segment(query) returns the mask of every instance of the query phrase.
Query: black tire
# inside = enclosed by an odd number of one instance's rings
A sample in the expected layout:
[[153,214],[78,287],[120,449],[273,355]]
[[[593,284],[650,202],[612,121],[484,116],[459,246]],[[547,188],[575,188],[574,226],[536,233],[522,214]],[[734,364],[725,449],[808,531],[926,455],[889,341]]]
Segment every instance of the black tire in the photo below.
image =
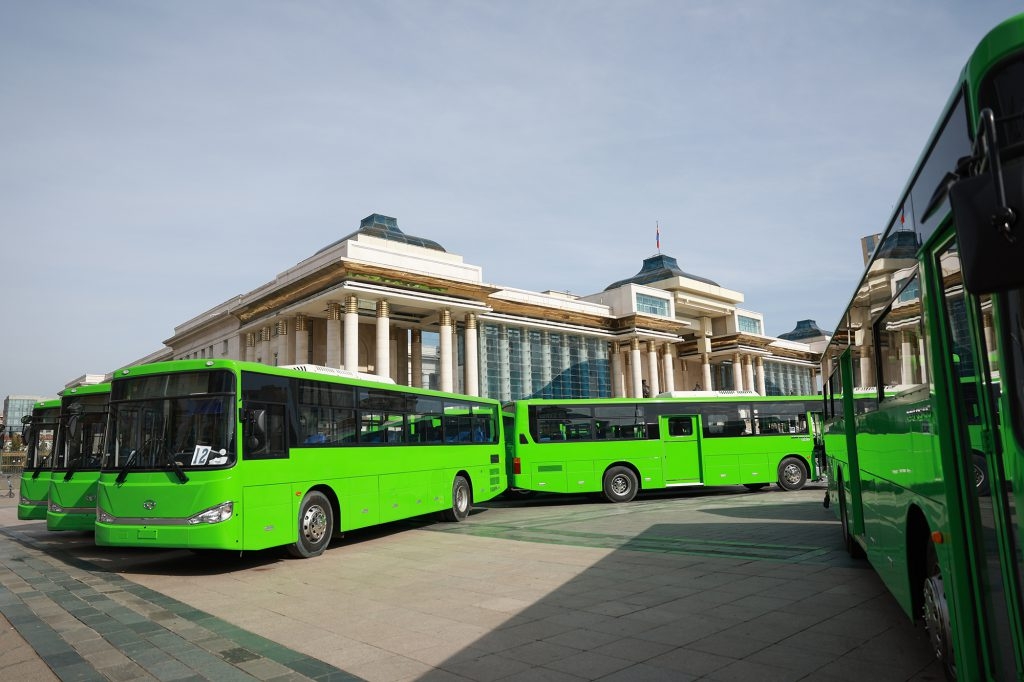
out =
[[751,491],[755,492],[761,490],[766,487],[769,483],[751,483],[747,484],[743,484],[745,488]]
[[789,491],[794,491],[802,489],[807,482],[808,474],[805,464],[799,458],[790,456],[783,459],[778,468],[778,484],[780,488]]
[[334,513],[330,502],[324,494],[318,491],[310,491],[303,499],[298,517],[298,536],[296,542],[288,546],[289,554],[299,558],[310,558],[322,554],[329,544],[334,530]]
[[636,475],[631,469],[621,466],[616,466],[606,471],[604,476],[602,493],[606,500],[616,503],[629,502],[635,497],[639,489],[639,483]]
[[471,488],[466,478],[461,475],[457,475],[453,480],[452,493],[452,503],[451,508],[442,512],[442,517],[445,521],[454,522],[459,522],[468,517],[472,504]]
[[845,492],[841,477],[837,483],[837,489],[839,504],[839,512],[841,527],[842,539],[846,550],[850,557],[854,559],[863,559],[866,555],[863,548],[853,537],[849,529],[848,511]]
[[928,635],[929,643],[937,660],[943,667],[947,679],[953,680],[957,679],[955,662],[953,655],[951,626],[946,598],[944,591],[944,583],[933,542],[930,538],[926,540],[925,563],[925,575],[921,586],[922,608],[922,615]]
[[987,462],[984,456],[976,452],[973,455],[973,470],[976,494],[980,497],[991,495],[990,482],[987,469]]

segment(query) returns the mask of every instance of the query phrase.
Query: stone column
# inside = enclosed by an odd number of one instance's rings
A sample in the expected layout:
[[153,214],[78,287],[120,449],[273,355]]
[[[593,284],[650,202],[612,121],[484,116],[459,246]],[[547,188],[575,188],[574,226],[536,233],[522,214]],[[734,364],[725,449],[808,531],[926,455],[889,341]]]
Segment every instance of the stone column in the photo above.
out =
[[733,382],[735,390],[742,390],[743,384],[742,359],[740,354],[738,352],[733,354]]
[[630,340],[630,358],[632,374],[632,397],[643,397],[641,358],[641,354],[639,344],[639,339],[634,338]]
[[744,380],[744,384],[743,386],[744,390],[755,391],[753,359],[748,355],[743,357]]
[[294,362],[297,364],[304,364],[308,363],[309,340],[309,321],[306,316],[299,314],[294,319]]
[[547,330],[541,332],[541,352],[542,354],[541,363],[542,383],[543,381],[542,391],[545,397],[553,396],[551,352],[550,336]]
[[759,355],[756,359],[756,368],[755,372],[756,378],[756,390],[758,394],[763,396],[766,395],[766,391],[763,360]]
[[665,343],[663,349],[663,361],[665,381],[664,392],[671,392],[675,391],[675,372],[673,352],[673,345],[670,343]]
[[264,364],[272,364],[271,345],[271,327],[265,326],[260,328],[259,335],[259,343],[257,347],[257,351],[258,361]]
[[918,337],[918,364],[920,368],[921,378],[921,384],[929,384],[926,360],[925,344],[924,335]]
[[648,357],[648,369],[649,379],[648,383],[650,396],[653,397],[660,393],[659,366],[656,343],[653,341],[647,341]]
[[375,367],[374,373],[382,377],[390,377],[390,309],[388,300],[381,299],[376,302],[376,326]]
[[709,354],[704,354],[701,356],[702,372],[702,379],[701,390],[709,391],[714,389],[712,382],[712,377],[710,359]]
[[478,344],[477,319],[475,313],[467,313],[465,317],[465,344],[464,348],[465,356],[465,394],[479,397]]
[[617,343],[609,342],[610,364],[610,374],[612,393],[612,397],[625,397],[624,382],[623,365],[622,356]]
[[245,336],[245,343],[244,360],[250,362],[255,362],[256,346],[257,341],[256,338],[257,334],[253,332],[247,332]]
[[914,375],[914,347],[912,334],[905,331],[901,333],[901,347],[900,351],[901,367],[901,383],[907,385],[916,383]]
[[452,315],[450,310],[445,309],[440,312],[439,345],[439,371],[440,391],[452,392],[453,387],[453,365],[452,342]]
[[289,344],[289,325],[287,320],[279,320],[276,322],[277,344],[277,365],[292,365],[294,362],[291,357],[291,348]]
[[334,368],[342,368],[342,340],[341,317],[341,304],[336,301],[327,301],[326,322],[327,326],[326,335],[326,366]]
[[690,377],[689,366],[689,362],[686,360],[681,360],[680,363],[681,370],[682,390],[692,390],[691,387],[693,384]]
[[412,375],[410,384],[414,387],[423,387],[422,354],[422,331],[414,328],[411,332],[411,371]]
[[344,325],[343,347],[344,369],[354,372],[359,370],[359,331],[358,308],[358,298],[354,295],[350,295],[345,298],[344,309]]

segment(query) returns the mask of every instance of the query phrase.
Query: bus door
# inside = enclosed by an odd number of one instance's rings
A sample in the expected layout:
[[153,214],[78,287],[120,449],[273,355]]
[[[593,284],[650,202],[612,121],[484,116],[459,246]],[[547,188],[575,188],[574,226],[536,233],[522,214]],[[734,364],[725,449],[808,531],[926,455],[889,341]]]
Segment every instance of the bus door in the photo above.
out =
[[667,485],[690,484],[701,482],[699,421],[696,415],[663,415],[659,417],[662,437],[665,480]]
[[[1020,591],[1021,554],[1016,545],[1017,526],[1016,493],[1004,462],[1003,452],[997,401],[992,398],[998,394],[1000,370],[998,353],[988,353],[997,346],[993,321],[996,310],[991,295],[973,296],[963,288],[957,244],[954,240],[934,255],[941,288],[939,316],[945,347],[942,355],[936,354],[948,372],[950,411],[960,418],[951,420],[956,467],[944,474],[952,509],[961,509],[960,519],[951,519],[952,530],[962,523],[964,548],[954,546],[960,535],[952,534],[954,561],[966,561],[974,578],[957,585],[975,593],[968,599],[960,603],[973,607],[981,632],[975,635],[985,649],[988,670],[983,673],[995,679],[1011,679],[1022,656],[1020,634],[1014,635],[1021,618]],[[963,677],[971,678],[970,670]]]

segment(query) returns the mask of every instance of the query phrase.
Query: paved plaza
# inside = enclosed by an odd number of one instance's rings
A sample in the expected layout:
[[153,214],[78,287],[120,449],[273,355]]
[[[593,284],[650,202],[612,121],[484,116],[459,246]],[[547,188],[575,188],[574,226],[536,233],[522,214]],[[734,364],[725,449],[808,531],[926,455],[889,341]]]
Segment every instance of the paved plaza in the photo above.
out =
[[0,671],[11,680],[241,680],[502,681],[871,680],[877,682],[944,679],[929,653],[924,630],[911,624],[866,562],[851,560],[842,549],[838,524],[822,506],[823,488],[813,485],[801,491],[727,489],[649,494],[629,504],[613,505],[581,497],[539,497],[483,503],[460,525],[424,518],[346,535],[315,560],[292,560],[275,550],[238,556],[94,547],[91,534],[46,532],[44,521],[17,521],[15,499],[0,498]]

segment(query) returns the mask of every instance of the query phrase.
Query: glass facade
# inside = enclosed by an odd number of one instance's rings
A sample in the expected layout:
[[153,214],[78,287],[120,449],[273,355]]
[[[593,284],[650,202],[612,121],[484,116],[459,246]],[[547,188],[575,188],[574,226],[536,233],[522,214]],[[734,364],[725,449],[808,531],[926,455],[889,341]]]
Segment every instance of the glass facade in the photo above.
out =
[[761,321],[755,318],[741,315],[737,315],[737,328],[740,333],[749,333],[761,335],[762,333]]
[[796,365],[768,360],[764,360],[765,389],[766,395],[813,395],[817,393],[816,388],[812,388],[811,374],[810,369]]
[[505,401],[534,397],[553,398],[574,398],[611,397],[607,342],[587,336],[539,330],[503,324],[481,323],[479,330],[480,368],[480,388],[483,396]]
[[669,301],[661,298],[640,293],[636,293],[636,306],[637,312],[666,317],[669,316]]

